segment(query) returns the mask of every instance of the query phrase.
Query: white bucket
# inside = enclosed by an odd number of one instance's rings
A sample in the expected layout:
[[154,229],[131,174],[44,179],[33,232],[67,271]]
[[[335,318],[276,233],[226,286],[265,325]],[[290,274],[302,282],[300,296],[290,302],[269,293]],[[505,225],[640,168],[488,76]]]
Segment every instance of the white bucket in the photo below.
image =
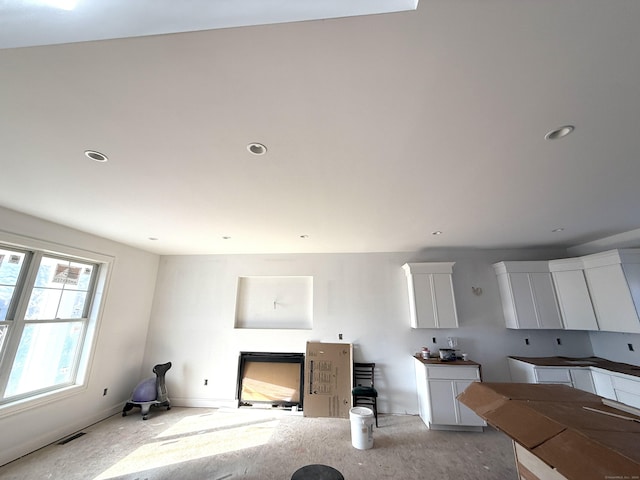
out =
[[350,409],[351,433],[352,444],[355,448],[363,450],[373,448],[373,435],[374,413],[371,409],[363,407],[355,407]]

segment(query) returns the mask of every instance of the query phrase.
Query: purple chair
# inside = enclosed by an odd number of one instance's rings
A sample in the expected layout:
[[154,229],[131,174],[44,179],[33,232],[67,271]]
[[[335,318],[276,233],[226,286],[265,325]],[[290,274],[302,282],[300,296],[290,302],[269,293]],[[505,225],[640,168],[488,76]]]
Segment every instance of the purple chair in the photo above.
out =
[[125,405],[122,412],[123,417],[127,415],[127,412],[135,407],[140,407],[143,420],[147,420],[150,409],[152,407],[166,406],[168,411],[172,408],[168,396],[165,381],[165,375],[172,365],[171,361],[166,363],[155,365],[152,369],[156,376],[148,378],[140,382],[135,388],[130,399]]

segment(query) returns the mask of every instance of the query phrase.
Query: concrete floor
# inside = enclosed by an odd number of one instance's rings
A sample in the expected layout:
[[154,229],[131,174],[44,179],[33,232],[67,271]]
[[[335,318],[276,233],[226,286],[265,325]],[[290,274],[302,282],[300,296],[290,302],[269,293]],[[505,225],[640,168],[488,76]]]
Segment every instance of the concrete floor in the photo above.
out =
[[168,411],[162,409],[152,410],[148,420],[144,422],[135,410],[125,418],[118,414],[83,430],[83,435],[63,445],[53,444],[0,468],[0,480],[64,479],[69,480],[215,480],[238,479],[265,480],[289,480],[296,469],[309,464],[323,464],[332,466],[341,472],[347,480],[392,479],[517,480],[511,441],[507,436],[489,427],[482,433],[429,431],[418,416],[380,415],[380,427],[374,430],[374,447],[369,450],[358,450],[351,445],[350,421],[346,419],[308,418],[282,410],[181,408],[175,407]]

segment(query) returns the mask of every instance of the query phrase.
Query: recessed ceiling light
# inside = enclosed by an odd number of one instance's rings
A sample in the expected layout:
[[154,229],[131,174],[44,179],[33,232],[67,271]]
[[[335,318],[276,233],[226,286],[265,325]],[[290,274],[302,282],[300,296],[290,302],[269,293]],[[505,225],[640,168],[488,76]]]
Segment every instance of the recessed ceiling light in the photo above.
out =
[[231,237],[229,236],[222,236],[222,239],[227,240],[231,239]]
[[561,228],[556,228],[551,231],[554,233],[560,232],[564,231],[564,228],[560,227]]
[[546,140],[554,140],[559,139],[565,137],[574,131],[575,127],[572,125],[566,125],[551,131],[546,134],[545,137]]
[[432,235],[440,235],[444,232],[437,230],[439,231],[436,231],[432,232]]
[[109,158],[105,155],[99,152],[91,150],[85,150],[84,155],[85,153],[85,156],[95,161],[100,162],[107,162]]
[[301,239],[305,239],[309,238],[309,235],[305,234],[301,235],[300,236]]
[[260,143],[251,143],[247,145],[247,150],[251,153],[255,155],[262,155],[266,154],[267,150],[266,146]]
[[148,240],[152,241],[156,241],[159,240],[158,237],[148,237]]

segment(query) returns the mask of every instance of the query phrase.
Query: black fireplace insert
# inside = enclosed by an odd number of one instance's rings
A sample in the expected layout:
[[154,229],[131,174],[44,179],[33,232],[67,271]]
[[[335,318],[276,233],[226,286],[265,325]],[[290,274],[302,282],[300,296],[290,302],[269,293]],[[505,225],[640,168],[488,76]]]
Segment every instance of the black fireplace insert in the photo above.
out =
[[304,353],[252,352],[240,352],[239,358],[236,397],[239,407],[248,406],[267,406],[279,408],[296,408],[302,411],[303,405],[304,367]]

